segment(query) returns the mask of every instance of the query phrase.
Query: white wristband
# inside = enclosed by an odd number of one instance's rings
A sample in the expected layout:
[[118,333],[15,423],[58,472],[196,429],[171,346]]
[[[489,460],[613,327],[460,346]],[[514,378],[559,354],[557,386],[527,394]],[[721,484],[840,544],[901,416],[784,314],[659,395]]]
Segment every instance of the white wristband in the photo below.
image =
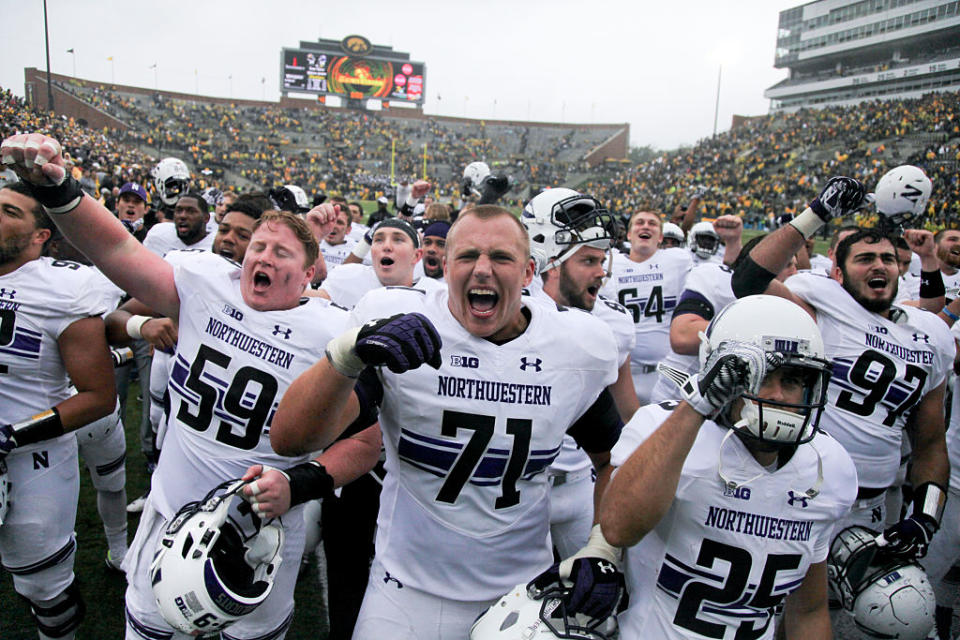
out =
[[825,223],[820,217],[809,208],[808,208],[788,223],[792,226],[806,239],[812,237],[816,232],[822,228]]
[[574,561],[579,558],[586,557],[600,558],[609,561],[619,570],[621,566],[622,549],[614,546],[607,542],[602,532],[600,524],[595,524],[592,528],[588,540],[587,545],[578,551],[572,556],[562,561],[558,569],[559,575],[565,579],[570,577]]
[[362,259],[366,257],[371,250],[371,246],[365,239],[361,239],[361,240],[357,242],[353,249],[351,253],[358,258]]
[[326,356],[331,365],[340,374],[350,378],[357,378],[366,366],[364,362],[357,356],[354,349],[361,326],[346,331],[329,342],[326,347]]
[[126,323],[126,331],[129,336],[134,339],[142,339],[141,329],[144,324],[153,318],[148,316],[134,315],[130,317]]

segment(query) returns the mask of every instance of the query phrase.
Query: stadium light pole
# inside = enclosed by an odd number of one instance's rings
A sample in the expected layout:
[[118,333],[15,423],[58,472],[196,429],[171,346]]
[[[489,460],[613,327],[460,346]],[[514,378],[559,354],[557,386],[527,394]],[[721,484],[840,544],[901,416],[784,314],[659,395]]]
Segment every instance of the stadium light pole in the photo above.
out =
[[718,73],[717,88],[715,106],[715,112],[713,134],[713,138],[715,138],[717,134],[718,116],[720,93],[721,86],[722,68],[722,62],[719,66]]
[[47,13],[47,5],[46,0],[43,1],[44,12],[44,28],[45,36],[46,58],[46,81],[47,85],[48,111],[54,111],[54,104],[51,79],[50,62],[49,39]]
[[73,77],[76,78],[76,56],[74,48],[69,48],[66,52],[72,55],[72,59]]

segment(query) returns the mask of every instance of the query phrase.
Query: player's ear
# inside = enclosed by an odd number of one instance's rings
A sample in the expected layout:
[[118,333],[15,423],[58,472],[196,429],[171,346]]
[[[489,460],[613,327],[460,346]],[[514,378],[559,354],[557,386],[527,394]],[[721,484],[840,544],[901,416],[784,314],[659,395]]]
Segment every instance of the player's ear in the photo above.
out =
[[527,261],[524,272],[523,286],[525,287],[529,286],[532,281],[535,271],[535,265],[534,260],[531,256]]

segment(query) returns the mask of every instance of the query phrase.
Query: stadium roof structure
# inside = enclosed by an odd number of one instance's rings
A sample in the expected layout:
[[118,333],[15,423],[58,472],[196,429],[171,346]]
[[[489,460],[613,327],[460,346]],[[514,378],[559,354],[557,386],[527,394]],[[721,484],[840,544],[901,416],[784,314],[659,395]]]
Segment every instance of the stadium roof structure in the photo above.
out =
[[913,98],[928,93],[960,90],[960,3],[956,0],[818,0],[780,12],[775,67],[789,69],[789,77],[766,90],[763,95],[771,100],[771,110],[794,111],[801,108],[856,104],[870,99]]

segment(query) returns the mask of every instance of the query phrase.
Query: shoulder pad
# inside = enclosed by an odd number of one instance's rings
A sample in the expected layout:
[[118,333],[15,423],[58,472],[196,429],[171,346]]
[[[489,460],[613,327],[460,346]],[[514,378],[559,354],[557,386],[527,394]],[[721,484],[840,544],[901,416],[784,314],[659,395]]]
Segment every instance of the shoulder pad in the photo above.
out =
[[598,296],[599,300],[601,300],[606,306],[615,311],[622,313],[626,315],[630,315],[630,312],[621,304],[615,301],[609,299],[603,296]]

